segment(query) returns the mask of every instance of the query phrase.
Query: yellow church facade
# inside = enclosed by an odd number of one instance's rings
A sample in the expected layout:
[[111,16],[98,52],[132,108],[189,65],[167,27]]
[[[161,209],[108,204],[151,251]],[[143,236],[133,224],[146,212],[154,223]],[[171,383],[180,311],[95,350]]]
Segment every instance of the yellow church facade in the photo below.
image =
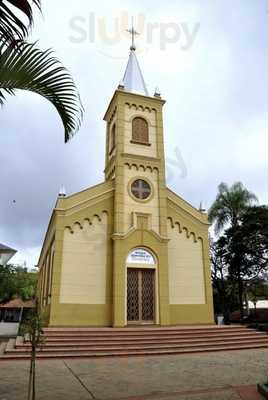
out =
[[106,145],[105,182],[70,196],[59,196],[49,224],[39,260],[39,303],[48,326],[107,326],[122,327],[130,325],[154,324],[159,326],[214,323],[210,270],[207,214],[198,210],[167,188],[165,174],[163,119],[164,102],[157,90],[152,97],[148,94],[135,53],[135,48],[131,47],[129,59],[125,74],[113,96],[104,117],[106,124]]

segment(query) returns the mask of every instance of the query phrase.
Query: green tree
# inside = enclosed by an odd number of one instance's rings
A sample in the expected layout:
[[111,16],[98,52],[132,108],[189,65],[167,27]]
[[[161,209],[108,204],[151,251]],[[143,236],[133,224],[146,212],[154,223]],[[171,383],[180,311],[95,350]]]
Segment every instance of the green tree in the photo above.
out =
[[[240,272],[245,279],[255,279],[262,275],[267,271],[268,263],[268,206],[254,206],[247,209],[243,215],[239,224],[235,228],[231,227],[225,231],[226,245],[228,250],[226,255],[229,265],[229,273],[231,277],[240,278],[236,275]],[[240,269],[237,268],[238,262],[240,265]]]
[[262,206],[257,206],[249,207],[243,215],[241,222],[241,227],[240,232],[246,237],[248,237],[247,246],[252,249],[252,253],[254,254],[254,250],[259,248],[259,247],[263,248],[263,255],[267,257],[268,241],[268,206],[264,205]]
[[13,267],[9,265],[5,266],[0,265],[0,303],[2,303],[8,301],[14,297],[16,292],[16,287],[14,277],[14,269]]
[[[77,131],[80,126],[83,113],[83,109],[78,91],[73,80],[68,72],[60,62],[52,54],[51,50],[42,51],[33,44],[29,44],[24,41],[28,34],[29,28],[33,21],[33,17],[31,3],[36,4],[40,9],[40,1],[36,0],[32,2],[15,0],[2,0],[0,3],[0,105],[3,105],[6,99],[6,95],[13,95],[19,90],[25,90],[30,91],[42,96],[53,104],[57,111],[62,121],[65,131],[65,142],[69,140],[73,134]],[[29,24],[27,27],[23,21],[21,16],[16,10],[21,12],[27,16]]]
[[34,272],[29,272],[26,268],[18,267],[16,269],[15,278],[15,282],[16,294],[24,300],[26,300],[34,298],[35,294],[35,289],[37,282],[38,274]]
[[251,192],[246,189],[241,182],[236,182],[230,188],[226,183],[221,183],[218,187],[218,193],[214,202],[209,210],[209,218],[212,223],[215,223],[215,231],[218,233],[224,228],[228,225],[232,227],[236,227],[240,223],[243,216],[250,206],[254,205],[258,200],[256,196]]
[[237,235],[237,229],[241,224],[243,217],[250,206],[257,202],[257,197],[245,188],[241,182],[236,182],[230,188],[226,183],[221,183],[218,188],[218,193],[216,198],[209,211],[209,218],[211,222],[215,224],[215,229],[218,234],[223,229],[228,229],[228,235],[226,238],[229,244],[230,257],[228,262],[229,266],[229,274],[236,279],[238,286],[239,300],[239,304],[241,320],[243,319],[243,255],[236,242],[235,236]]
[[16,297],[20,297],[24,300],[32,299],[35,294],[35,288],[37,280],[37,273],[30,272],[25,268],[19,266],[7,265],[5,266],[0,266],[0,303],[6,302]]
[[230,312],[233,311],[233,304],[235,308],[234,296],[234,292],[235,288],[229,278],[229,272],[228,265],[226,262],[226,242],[224,237],[221,237],[217,240],[210,239],[210,251],[211,269],[213,289],[214,307],[215,312],[223,314],[225,323],[229,323]]

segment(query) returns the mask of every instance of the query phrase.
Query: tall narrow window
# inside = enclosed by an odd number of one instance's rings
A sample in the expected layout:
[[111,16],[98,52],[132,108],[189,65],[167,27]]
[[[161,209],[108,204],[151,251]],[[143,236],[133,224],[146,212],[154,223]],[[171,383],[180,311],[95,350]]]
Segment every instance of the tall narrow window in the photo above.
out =
[[112,153],[115,147],[116,143],[116,126],[117,125],[113,124],[110,135],[110,154]]
[[140,117],[137,117],[133,119],[132,124],[132,142],[142,144],[149,144],[149,133],[148,124],[146,120]]

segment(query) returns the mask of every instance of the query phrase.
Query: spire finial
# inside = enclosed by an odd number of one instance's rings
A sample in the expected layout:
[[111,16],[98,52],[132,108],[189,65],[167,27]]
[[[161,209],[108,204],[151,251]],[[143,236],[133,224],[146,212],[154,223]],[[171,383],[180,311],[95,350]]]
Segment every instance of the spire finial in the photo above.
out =
[[131,19],[132,23],[132,27],[126,31],[129,32],[131,34],[132,38],[132,43],[130,49],[131,51],[135,51],[136,50],[135,41],[135,36],[139,34],[134,28],[134,18],[132,17]]

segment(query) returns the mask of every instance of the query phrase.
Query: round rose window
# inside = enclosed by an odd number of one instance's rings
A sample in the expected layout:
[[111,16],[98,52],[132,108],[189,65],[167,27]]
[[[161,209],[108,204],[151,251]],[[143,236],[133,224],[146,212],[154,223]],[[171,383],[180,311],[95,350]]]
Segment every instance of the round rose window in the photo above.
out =
[[131,191],[134,196],[138,199],[143,200],[147,199],[150,195],[151,193],[151,189],[150,185],[146,181],[141,179],[138,179],[134,181],[131,186]]

